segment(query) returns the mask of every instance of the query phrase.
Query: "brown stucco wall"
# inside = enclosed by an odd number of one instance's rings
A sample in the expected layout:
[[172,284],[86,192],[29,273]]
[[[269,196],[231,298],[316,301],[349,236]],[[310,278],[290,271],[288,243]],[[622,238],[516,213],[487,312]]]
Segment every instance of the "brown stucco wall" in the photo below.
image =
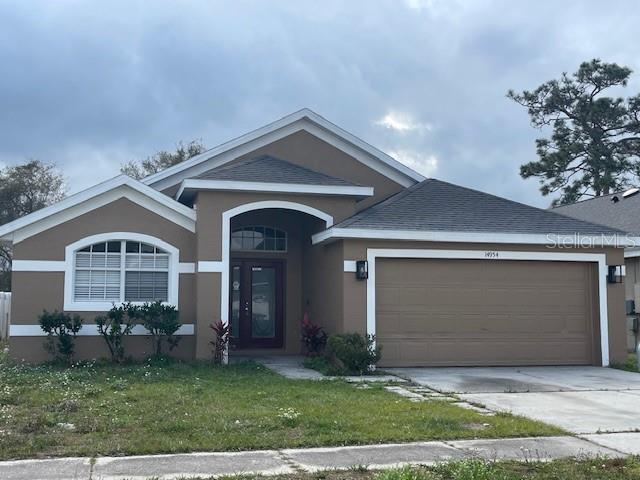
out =
[[305,303],[305,311],[309,313],[310,319],[313,323],[320,325],[330,334],[342,332],[343,316],[344,291],[343,284],[343,255],[341,241],[325,245],[307,245],[303,253],[303,287]]
[[[136,204],[124,197],[111,203],[26,239],[14,245],[14,260],[65,260],[65,246],[88,236],[108,232],[130,232],[147,234],[161,239],[180,249],[180,262],[195,262],[195,234]],[[12,272],[12,325],[33,325],[38,323],[38,316],[45,310],[64,310],[64,272]],[[196,317],[196,287],[194,274],[180,274],[178,298],[180,317],[182,324],[194,324]],[[10,353],[12,357],[29,361],[39,361],[47,358],[42,349],[42,337],[10,337]],[[78,359],[107,355],[107,351],[101,348],[101,338],[82,336],[76,340]],[[148,343],[144,337],[131,337],[128,353],[136,357],[144,356],[148,350]],[[193,357],[195,339],[185,335],[176,354],[185,357]],[[79,314],[86,323],[92,323],[99,312],[73,312]]]
[[121,198],[109,204],[79,216],[69,221],[26,239],[14,245],[14,258],[18,259],[39,260],[64,260],[66,245],[88,236],[107,232],[120,231],[142,233],[154,236],[163,240],[180,249],[180,262],[193,262],[195,257],[195,234],[125,198]]
[[[24,361],[28,363],[39,363],[53,359],[44,348],[45,337],[11,337],[10,342],[10,353],[12,358],[18,361]],[[75,347],[75,359],[89,359],[110,358],[108,350],[103,339],[97,336],[85,336],[76,338]],[[150,337],[144,336],[128,336],[124,341],[126,353],[139,360],[149,356],[152,352]],[[195,349],[195,336],[183,336],[179,342],[178,346],[171,350],[170,355],[176,358],[186,360],[193,359],[193,353]]]
[[[366,259],[367,248],[420,249],[430,249],[500,251],[555,251],[562,252],[577,251],[564,248],[556,249],[550,249],[542,245],[523,245],[446,243],[426,242],[412,242],[373,240],[349,240],[340,240],[344,245],[343,250],[344,260],[353,260]],[[624,310],[624,284],[607,284],[607,291],[609,328],[610,361],[623,361],[627,356],[626,337],[626,324]],[[355,279],[355,274],[350,272],[344,272],[344,298],[348,299],[344,303],[343,327],[345,331],[355,331],[366,334],[366,281],[359,281]],[[586,249],[576,250],[583,253],[606,253],[608,265],[619,265],[624,263],[623,250],[614,248],[598,248]]]
[[[251,193],[235,192],[199,192],[196,202],[198,215],[197,226],[197,261],[220,261],[222,257],[222,214],[226,211],[244,204],[269,200],[277,200],[293,202],[313,207],[333,216],[335,223],[354,214],[356,206],[353,199],[342,197]],[[287,256],[285,343],[284,353],[300,353],[299,335],[299,323],[305,302],[302,291],[302,245],[311,243],[310,238],[312,234],[325,228],[324,222],[315,220],[308,215],[288,210],[272,211],[260,210],[234,217],[253,224],[268,224],[279,225],[299,239],[298,245],[292,243],[293,250]],[[220,318],[220,273],[198,273],[197,329],[196,357],[207,358],[210,354],[209,342],[214,339],[214,335],[207,325]],[[263,258],[268,258],[269,254],[259,254]]]
[[328,175],[343,179],[364,186],[370,186],[374,188],[374,196],[358,203],[358,211],[401,191],[403,187],[385,176],[368,167],[349,155],[305,131],[300,131],[286,137],[240,157],[229,164],[254,158],[258,156],[268,154]]

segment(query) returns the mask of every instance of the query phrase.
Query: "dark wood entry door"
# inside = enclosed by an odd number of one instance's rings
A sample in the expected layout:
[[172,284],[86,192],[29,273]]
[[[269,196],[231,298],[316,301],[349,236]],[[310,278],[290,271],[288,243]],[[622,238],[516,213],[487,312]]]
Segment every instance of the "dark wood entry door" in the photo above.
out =
[[278,348],[283,346],[283,326],[284,322],[283,261],[251,259],[244,259],[231,261],[230,282],[230,307],[231,333],[235,346],[239,348]]

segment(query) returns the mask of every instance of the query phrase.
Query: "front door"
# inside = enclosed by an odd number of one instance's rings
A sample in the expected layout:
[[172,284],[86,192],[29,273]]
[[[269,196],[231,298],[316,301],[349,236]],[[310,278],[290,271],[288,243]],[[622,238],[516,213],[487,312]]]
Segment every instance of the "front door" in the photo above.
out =
[[283,346],[283,328],[284,320],[283,297],[283,261],[269,260],[244,259],[232,261],[230,275],[230,309],[231,331],[234,345],[239,348],[277,348]]

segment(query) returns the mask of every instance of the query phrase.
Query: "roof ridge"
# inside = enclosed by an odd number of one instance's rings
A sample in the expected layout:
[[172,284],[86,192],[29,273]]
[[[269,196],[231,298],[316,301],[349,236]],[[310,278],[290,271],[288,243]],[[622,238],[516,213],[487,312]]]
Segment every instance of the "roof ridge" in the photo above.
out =
[[[552,210],[584,203],[595,200],[598,200],[614,196],[623,194],[626,190],[622,190],[602,195],[576,201],[568,204],[564,204],[553,207],[549,210]],[[635,187],[629,187],[632,188],[637,188]]]
[[453,231],[464,230],[483,232],[508,231],[519,233],[538,230],[538,233],[550,233],[565,234],[591,231],[595,234],[618,235],[626,235],[625,230],[571,217],[566,215],[471,188],[432,178],[429,178],[390,197],[340,222],[336,227],[382,229],[402,229],[402,224],[410,229],[423,230],[449,228]]

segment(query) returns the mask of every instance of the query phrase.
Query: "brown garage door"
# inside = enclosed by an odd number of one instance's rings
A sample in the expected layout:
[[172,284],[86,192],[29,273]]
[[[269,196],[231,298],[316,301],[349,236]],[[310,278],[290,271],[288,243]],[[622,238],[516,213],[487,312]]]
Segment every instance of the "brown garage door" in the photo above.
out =
[[599,355],[594,339],[597,334],[597,297],[595,267],[587,263],[564,262],[415,259],[393,259],[379,258],[376,262],[376,329],[378,342],[383,346],[382,366],[534,365],[595,364]]

